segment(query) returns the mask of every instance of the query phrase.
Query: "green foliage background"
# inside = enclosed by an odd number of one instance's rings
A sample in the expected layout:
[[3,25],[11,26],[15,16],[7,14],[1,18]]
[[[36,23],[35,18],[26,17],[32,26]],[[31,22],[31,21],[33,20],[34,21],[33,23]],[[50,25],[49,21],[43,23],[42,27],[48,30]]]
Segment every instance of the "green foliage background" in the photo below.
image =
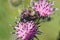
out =
[[[15,17],[17,17],[19,15],[18,10],[17,8],[14,8],[9,5],[8,0],[0,0],[0,40],[12,40],[14,36],[10,33],[14,31],[13,30],[11,26],[10,25],[10,24],[15,25],[14,21],[15,23]],[[41,35],[37,35],[39,39],[40,40],[57,40],[58,33],[60,29],[60,4],[60,0],[52,0],[50,1],[55,1],[55,5],[54,6],[58,8],[59,8],[59,10],[54,12],[56,13],[53,15],[51,15],[52,19],[52,20],[48,22],[42,23],[40,28],[38,29],[44,32],[45,33]],[[30,0],[25,0],[25,2],[23,3],[26,7],[28,5],[29,1]],[[35,40],[36,40],[36,39],[35,38]]]

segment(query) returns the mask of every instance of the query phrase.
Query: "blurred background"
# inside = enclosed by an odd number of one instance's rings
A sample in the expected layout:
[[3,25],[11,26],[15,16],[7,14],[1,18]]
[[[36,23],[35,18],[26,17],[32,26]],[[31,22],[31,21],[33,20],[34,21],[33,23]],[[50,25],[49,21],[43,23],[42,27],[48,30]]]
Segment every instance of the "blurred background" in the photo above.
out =
[[[18,1],[16,2],[15,2],[16,0],[0,0],[0,40],[14,40],[14,35],[11,34],[11,32],[13,32],[14,30],[13,30],[11,25],[15,25],[16,18],[19,15],[18,9],[20,9],[20,11],[24,4],[24,7],[27,7],[29,5],[29,2],[30,0],[23,0],[21,1],[21,0]],[[59,38],[60,36],[59,36],[59,31],[60,31],[60,0],[51,0],[51,1],[55,1],[54,7],[58,8],[59,10],[55,11],[53,15],[51,15],[52,20],[48,22],[46,22],[41,24],[41,27],[38,29],[44,32],[44,34],[41,35],[37,35],[37,37],[39,38],[39,40],[59,40]],[[12,5],[10,4],[11,1]],[[35,38],[34,40],[36,40]],[[12,6],[12,5],[14,5]],[[19,6],[20,5],[20,6]]]

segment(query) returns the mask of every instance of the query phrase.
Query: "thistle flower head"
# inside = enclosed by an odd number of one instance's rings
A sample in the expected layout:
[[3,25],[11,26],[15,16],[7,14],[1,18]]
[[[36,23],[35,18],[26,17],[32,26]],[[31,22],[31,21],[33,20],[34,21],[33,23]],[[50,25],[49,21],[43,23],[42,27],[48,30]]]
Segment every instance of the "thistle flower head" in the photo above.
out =
[[23,40],[29,40],[34,37],[34,36],[37,32],[37,26],[36,28],[37,25],[32,21],[27,22],[23,23],[25,22],[19,22],[17,26],[19,27],[15,27],[17,36],[17,38],[21,38]]
[[40,16],[48,16],[52,14],[52,12],[56,9],[52,7],[53,5],[53,3],[51,2],[49,2],[45,0],[40,0],[36,2],[35,1],[33,7],[35,11],[39,13]]

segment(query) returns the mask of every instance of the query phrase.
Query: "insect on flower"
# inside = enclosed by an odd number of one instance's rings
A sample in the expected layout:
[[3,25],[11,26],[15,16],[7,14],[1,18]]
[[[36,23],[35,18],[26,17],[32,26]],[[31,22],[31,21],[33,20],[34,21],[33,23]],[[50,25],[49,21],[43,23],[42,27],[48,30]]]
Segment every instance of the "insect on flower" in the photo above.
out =
[[20,16],[20,17],[22,21],[26,20],[24,21],[29,21],[33,20],[33,21],[37,18],[39,17],[35,14],[35,12],[28,9],[24,9],[26,10],[23,10]]

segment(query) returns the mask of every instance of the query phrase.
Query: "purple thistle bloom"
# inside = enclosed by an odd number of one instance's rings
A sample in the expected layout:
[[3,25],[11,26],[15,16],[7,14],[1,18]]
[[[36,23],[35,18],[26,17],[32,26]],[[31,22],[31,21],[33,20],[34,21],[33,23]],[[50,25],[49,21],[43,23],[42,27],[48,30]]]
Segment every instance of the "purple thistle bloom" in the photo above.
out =
[[[17,38],[21,38],[23,40],[28,40],[32,39],[35,35],[36,33],[37,35],[37,26],[33,21],[30,21],[26,22],[19,22],[16,27],[15,26]],[[18,27],[17,28],[17,26],[18,26]]]
[[37,12],[38,12],[40,16],[45,16],[43,17],[51,15],[55,9],[55,8],[52,7],[53,5],[54,4],[45,0],[40,0],[36,2],[35,2],[33,6],[33,9]]

